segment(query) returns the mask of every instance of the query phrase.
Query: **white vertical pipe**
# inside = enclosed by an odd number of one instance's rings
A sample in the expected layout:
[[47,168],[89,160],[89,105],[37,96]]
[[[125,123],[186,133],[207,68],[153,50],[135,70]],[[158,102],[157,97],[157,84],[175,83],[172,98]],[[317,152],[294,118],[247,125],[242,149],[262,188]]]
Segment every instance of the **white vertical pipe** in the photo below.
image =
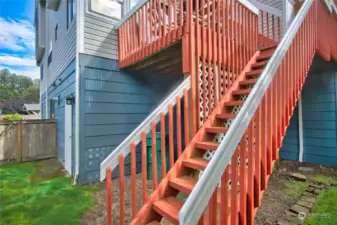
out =
[[302,109],[302,101],[301,96],[300,94],[298,101],[298,121],[299,127],[298,125],[299,141],[299,162],[303,162],[303,126]]

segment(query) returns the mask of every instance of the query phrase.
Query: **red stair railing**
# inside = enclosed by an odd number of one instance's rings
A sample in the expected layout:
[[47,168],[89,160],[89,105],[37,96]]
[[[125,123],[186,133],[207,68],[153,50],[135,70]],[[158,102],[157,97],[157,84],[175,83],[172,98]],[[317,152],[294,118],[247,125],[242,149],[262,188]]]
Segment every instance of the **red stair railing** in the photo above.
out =
[[195,7],[190,6],[191,11],[188,11],[189,23],[189,36],[187,36],[189,42],[187,51],[189,51],[189,60],[183,61],[190,63],[186,67],[196,75],[191,77],[192,87],[192,97],[197,104],[193,107],[197,108],[195,117],[197,122],[197,127],[201,126],[216,107],[220,100],[227,92],[236,79],[258,48],[258,10],[247,1],[227,0],[216,1],[206,0],[196,0],[194,1],[189,1],[189,5],[193,3]]
[[[189,103],[190,77],[188,77],[128,136],[101,164],[100,179],[102,180],[106,179],[106,204],[107,224],[112,225],[113,211],[115,217],[119,217],[119,221],[115,221],[115,224],[124,224],[130,222],[136,215],[138,211],[140,202],[145,203],[149,197],[148,188],[150,187],[155,190],[160,180],[164,178],[169,170],[174,164],[176,159],[181,155],[183,149],[191,140],[190,128],[192,122],[189,117],[190,111]],[[151,138],[152,158],[150,161],[152,164],[152,176],[151,181],[148,181],[147,166],[147,138],[148,134]],[[158,158],[161,158],[161,174],[157,174]],[[161,157],[157,156],[157,146],[161,147]],[[114,180],[114,185],[111,179],[114,171],[114,176],[119,177],[119,180]],[[131,176],[125,176],[127,168],[131,171]],[[142,189],[141,196],[137,196],[137,189]],[[157,137],[157,132],[160,132],[160,141]],[[141,164],[141,168],[137,168],[137,164]],[[111,199],[114,195],[118,199]],[[136,175],[141,172],[141,177]],[[130,201],[125,201],[127,196]],[[164,137],[168,134],[168,140]],[[168,161],[165,157],[169,157]],[[166,165],[167,160],[169,165]]]
[[[277,158],[281,143],[297,100],[316,51],[329,58],[330,52],[335,44],[337,26],[327,28],[324,23],[336,23],[336,14],[331,14],[321,0],[306,0],[263,71],[244,104],[199,180],[183,206],[179,214],[179,224],[193,224],[202,223],[202,215],[219,219],[217,215],[221,215],[221,224],[254,224],[254,216],[261,201],[262,193],[266,189],[269,176],[272,172],[272,168]],[[238,158],[242,162],[248,150],[248,172],[246,172],[246,164],[242,163],[238,164]],[[228,189],[228,167],[231,163],[231,190]],[[218,192],[217,186],[221,184],[220,193],[221,205],[215,204]]]

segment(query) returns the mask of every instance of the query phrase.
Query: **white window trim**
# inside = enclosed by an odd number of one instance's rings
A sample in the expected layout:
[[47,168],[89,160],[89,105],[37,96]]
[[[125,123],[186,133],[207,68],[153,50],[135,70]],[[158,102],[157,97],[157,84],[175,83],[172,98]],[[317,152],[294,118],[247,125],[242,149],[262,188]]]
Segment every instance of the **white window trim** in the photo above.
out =
[[[85,10],[86,14],[94,16],[104,20],[112,21],[115,24],[119,23],[120,20],[112,17],[105,16],[101,14],[97,13],[94,12],[89,9],[89,1],[91,0],[86,0],[85,3]],[[122,7],[123,11],[124,9],[123,5],[125,4],[125,0],[123,4]],[[122,14],[122,19],[123,17],[123,12]]]

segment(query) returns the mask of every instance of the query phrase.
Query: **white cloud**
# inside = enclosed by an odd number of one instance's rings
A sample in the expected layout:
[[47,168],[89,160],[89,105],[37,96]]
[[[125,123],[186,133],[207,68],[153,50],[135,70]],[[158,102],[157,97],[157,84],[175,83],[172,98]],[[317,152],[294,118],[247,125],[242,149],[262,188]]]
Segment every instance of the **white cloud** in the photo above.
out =
[[36,65],[36,61],[35,61],[34,57],[21,57],[9,55],[3,54],[5,55],[0,55],[0,65],[17,66],[34,66]]
[[40,69],[38,67],[34,67],[18,68],[12,68],[8,67],[0,66],[0,70],[3,69],[7,68],[11,73],[14,73],[18,75],[22,75],[27,76],[33,79],[39,78],[40,73]]
[[10,19],[6,20],[6,19],[0,17],[0,48],[7,49],[15,51],[22,51],[33,50],[35,45],[35,39],[34,28],[33,24],[28,21],[24,20],[16,20]]

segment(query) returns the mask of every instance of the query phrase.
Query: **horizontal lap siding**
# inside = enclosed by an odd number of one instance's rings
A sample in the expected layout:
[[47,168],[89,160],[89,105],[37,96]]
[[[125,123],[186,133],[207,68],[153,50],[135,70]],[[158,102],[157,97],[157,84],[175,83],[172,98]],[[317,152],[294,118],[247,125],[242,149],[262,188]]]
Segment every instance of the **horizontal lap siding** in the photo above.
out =
[[298,123],[298,106],[296,106],[296,107],[290,121],[290,124],[287,129],[285,138],[283,139],[282,148],[281,146],[280,156],[285,159],[290,160],[298,160],[299,148],[299,142]]
[[[81,134],[80,155],[81,159],[80,178],[80,183],[87,183],[99,180],[99,174],[100,164],[148,115],[182,78],[177,76],[173,77],[168,76],[164,77],[128,73],[124,71],[120,71],[117,65],[117,61],[81,54],[80,59],[81,75],[81,113]],[[129,158],[126,158],[126,174],[130,173]],[[137,166],[139,172],[142,164],[138,159]]]
[[[55,102],[54,107],[55,105],[54,112],[55,112],[54,116],[57,122],[57,155],[59,160],[64,164],[65,158],[64,147],[65,141],[64,137],[65,127],[65,111],[66,97],[70,95],[75,96],[75,61],[74,59],[70,64],[61,74],[57,79],[56,86],[49,87],[48,92],[48,97],[49,101],[54,98],[58,98],[60,95],[60,99],[59,103]],[[73,105],[72,114],[73,114],[72,135],[72,162],[73,160],[72,167],[73,172],[75,164],[74,162],[75,144],[75,105]]]
[[[69,65],[74,59],[76,54],[76,15],[68,28],[67,26],[67,1],[61,1],[57,11],[48,10],[48,34],[47,47],[45,52],[46,60],[44,67],[48,69],[48,88],[60,75]],[[50,46],[50,40],[52,40],[52,62],[48,68],[47,64],[47,60],[49,52]],[[55,40],[55,27],[58,23],[58,40]]]
[[115,21],[110,20],[102,18],[101,17],[85,13],[84,20],[84,53],[87,54],[106,58],[113,59],[118,59],[118,51],[117,32],[114,28]]
[[42,93],[40,101],[41,107],[41,119],[46,119],[46,92],[43,92],[43,95]]
[[337,165],[337,153],[336,108],[336,72],[326,72],[322,73],[316,72],[309,75],[303,88],[302,95],[303,121],[303,137],[304,151],[303,160],[307,162],[330,165]]

